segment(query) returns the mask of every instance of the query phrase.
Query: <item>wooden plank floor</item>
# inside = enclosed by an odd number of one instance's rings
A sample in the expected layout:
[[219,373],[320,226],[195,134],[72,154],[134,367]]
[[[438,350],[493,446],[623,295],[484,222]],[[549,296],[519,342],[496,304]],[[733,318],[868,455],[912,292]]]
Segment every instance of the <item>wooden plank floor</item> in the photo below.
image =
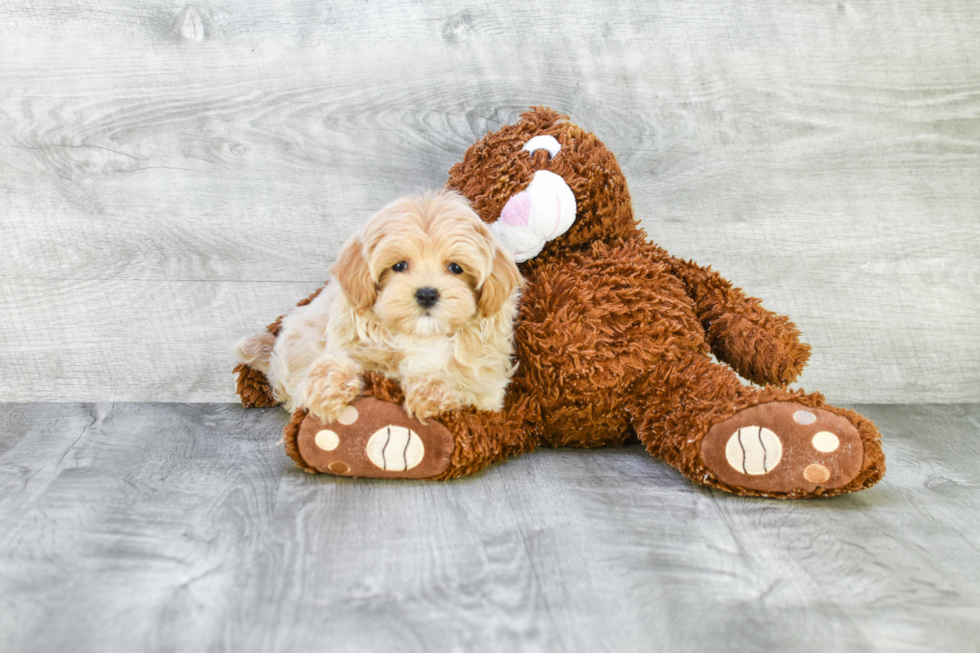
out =
[[831,500],[788,502],[742,499],[694,486],[637,447],[601,451],[544,450],[493,468],[472,478],[446,483],[362,481],[309,476],[295,469],[274,444],[285,417],[281,410],[246,410],[227,404],[8,404],[0,406],[0,647],[1,651],[519,651],[976,651],[980,634],[980,405],[862,406],[884,432],[890,471],[878,488]]

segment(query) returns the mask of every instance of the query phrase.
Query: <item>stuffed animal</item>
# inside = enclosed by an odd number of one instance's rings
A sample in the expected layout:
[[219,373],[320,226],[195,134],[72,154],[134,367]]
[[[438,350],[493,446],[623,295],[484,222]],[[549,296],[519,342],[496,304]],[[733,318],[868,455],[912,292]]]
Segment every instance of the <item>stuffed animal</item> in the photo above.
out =
[[[515,337],[519,367],[509,387],[504,411],[457,410],[424,423],[405,415],[400,387],[389,379],[368,375],[363,393],[336,423],[323,424],[314,416],[297,410],[285,430],[286,452],[305,470],[354,477],[452,479],[540,446],[589,448],[638,442],[694,482],[741,495],[793,498],[834,495],[868,488],[882,478],[885,469],[878,431],[872,422],[853,411],[828,405],[821,394],[784,389],[799,375],[810,354],[793,322],[766,310],[710,268],[676,258],[649,240],[634,218],[627,184],[614,156],[597,138],[554,111],[540,106],[523,114],[517,123],[485,136],[450,171],[447,186],[462,193],[518,260],[525,282]],[[239,365],[238,391],[245,406],[275,404],[262,374]],[[746,385],[738,374],[761,387]],[[279,321],[268,328],[275,335]]]

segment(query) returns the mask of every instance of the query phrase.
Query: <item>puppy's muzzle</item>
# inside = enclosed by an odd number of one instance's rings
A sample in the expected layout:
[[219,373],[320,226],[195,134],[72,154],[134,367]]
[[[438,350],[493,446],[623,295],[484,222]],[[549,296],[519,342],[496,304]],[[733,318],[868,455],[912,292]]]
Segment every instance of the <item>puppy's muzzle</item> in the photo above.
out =
[[435,305],[439,299],[439,292],[435,288],[427,287],[416,289],[415,296],[416,302],[423,308],[428,309]]

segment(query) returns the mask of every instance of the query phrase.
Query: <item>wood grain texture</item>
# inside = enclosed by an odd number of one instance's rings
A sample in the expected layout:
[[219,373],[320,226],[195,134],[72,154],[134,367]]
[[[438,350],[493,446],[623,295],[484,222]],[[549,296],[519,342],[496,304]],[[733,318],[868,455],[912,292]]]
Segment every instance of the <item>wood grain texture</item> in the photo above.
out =
[[642,225],[671,252],[712,266],[798,323],[815,352],[801,384],[839,401],[964,401],[980,396],[980,30],[980,16],[971,0],[775,3],[712,1],[693,3],[642,2],[435,3],[216,0],[192,5],[159,0],[61,3],[13,0],[0,8],[0,400],[232,400],[230,346],[317,286],[344,239],[374,210],[398,194],[442,185],[448,169],[481,134],[512,121],[529,104],[551,104],[600,136],[621,159]]
[[740,498],[693,485],[638,447],[603,450],[543,450],[489,469],[469,479],[443,483],[350,480],[304,474],[274,444],[286,416],[280,409],[250,410],[214,404],[0,404],[0,651],[300,651],[720,651],[967,651],[980,639],[980,405],[858,406],[881,426],[890,472],[875,489],[834,499],[793,502]]

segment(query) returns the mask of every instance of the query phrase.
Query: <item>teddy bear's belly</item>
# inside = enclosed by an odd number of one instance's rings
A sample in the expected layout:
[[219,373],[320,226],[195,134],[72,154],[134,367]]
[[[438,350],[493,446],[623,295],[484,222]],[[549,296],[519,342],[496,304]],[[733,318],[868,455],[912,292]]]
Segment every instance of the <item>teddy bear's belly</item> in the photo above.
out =
[[599,446],[626,441],[632,434],[623,405],[633,384],[654,369],[689,351],[708,352],[703,329],[680,281],[668,273],[662,264],[645,260],[590,259],[581,255],[567,265],[542,267],[528,275],[515,337],[520,364],[510,391],[531,394],[541,406],[547,440],[559,446]]

